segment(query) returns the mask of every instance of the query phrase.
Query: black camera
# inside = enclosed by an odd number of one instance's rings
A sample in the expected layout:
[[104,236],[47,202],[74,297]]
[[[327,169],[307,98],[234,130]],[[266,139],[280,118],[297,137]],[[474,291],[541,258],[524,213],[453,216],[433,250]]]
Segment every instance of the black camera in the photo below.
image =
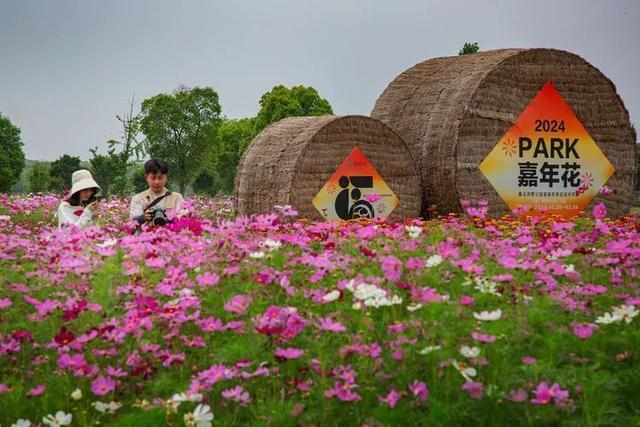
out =
[[166,213],[164,209],[160,208],[154,208],[152,212],[152,222],[154,225],[158,225],[162,226],[168,223],[169,221],[166,215]]
[[[151,212],[151,223],[154,225],[158,225],[162,226],[168,223],[169,221],[166,215],[165,210],[159,207],[155,207]],[[136,221],[141,225],[146,222],[146,218],[144,214],[136,216],[132,219]]]

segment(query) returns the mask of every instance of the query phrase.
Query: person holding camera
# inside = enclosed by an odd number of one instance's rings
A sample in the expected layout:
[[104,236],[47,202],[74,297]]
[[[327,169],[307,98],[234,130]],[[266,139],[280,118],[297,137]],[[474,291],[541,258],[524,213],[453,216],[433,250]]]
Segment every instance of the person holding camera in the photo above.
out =
[[141,225],[145,223],[152,225],[164,225],[169,222],[166,213],[169,210],[178,208],[183,201],[183,197],[180,193],[169,191],[165,186],[168,180],[168,162],[158,159],[150,159],[145,164],[145,176],[149,189],[133,196],[130,205],[130,209],[129,218],[136,221]]
[[72,186],[67,199],[61,202],[58,208],[56,215],[58,218],[58,226],[61,227],[65,224],[73,224],[81,229],[95,224],[93,216],[98,207],[98,198],[101,192],[100,186],[96,183],[91,174],[88,170],[82,169],[72,173]]

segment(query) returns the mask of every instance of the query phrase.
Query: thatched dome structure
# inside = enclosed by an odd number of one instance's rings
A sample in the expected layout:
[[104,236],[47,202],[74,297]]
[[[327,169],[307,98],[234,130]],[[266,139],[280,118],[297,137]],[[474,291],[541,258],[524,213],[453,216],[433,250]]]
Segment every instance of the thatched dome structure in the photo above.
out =
[[493,213],[505,212],[508,208],[478,167],[546,82],[551,81],[616,170],[606,185],[616,190],[616,194],[607,198],[596,197],[590,203],[604,202],[610,214],[616,216],[628,213],[633,202],[635,134],[629,120],[629,115],[613,83],[596,68],[575,54],[553,49],[504,49],[452,57],[446,57],[427,60],[407,70],[394,79],[379,97],[372,112],[372,116],[386,123],[396,131],[409,146],[422,174],[423,190],[423,215],[428,207],[434,206],[441,213],[460,212],[460,199],[488,199]]
[[397,219],[419,216],[421,203],[421,185],[418,171],[407,146],[397,134],[380,121],[364,116],[318,116],[286,118],[265,128],[251,143],[239,163],[235,181],[235,201],[237,214],[246,215],[273,211],[275,205],[292,205],[304,218],[317,219],[323,218],[312,204],[313,199],[357,146],[400,200],[389,219]]

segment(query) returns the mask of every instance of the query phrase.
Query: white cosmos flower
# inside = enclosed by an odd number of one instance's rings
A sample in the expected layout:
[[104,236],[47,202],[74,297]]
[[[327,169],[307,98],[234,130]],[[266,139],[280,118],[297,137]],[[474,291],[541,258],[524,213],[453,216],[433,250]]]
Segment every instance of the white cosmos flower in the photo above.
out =
[[71,393],[70,397],[74,400],[80,400],[82,397],[82,393],[80,389],[78,388]]
[[502,296],[497,290],[497,283],[494,282],[487,279],[482,280],[480,279],[476,279],[476,284],[475,289],[484,294],[491,294],[497,296]]
[[11,425],[11,427],[31,427],[31,422],[28,420],[22,419],[18,419],[16,422]]
[[73,416],[62,411],[57,411],[55,416],[50,414],[42,418],[43,423],[52,427],[56,427],[70,425],[72,421]]
[[105,248],[110,247],[115,245],[119,242],[118,241],[117,239],[109,239],[101,243],[99,243],[95,246],[100,246],[98,247]]
[[426,262],[426,267],[430,268],[438,265],[442,263],[443,261],[443,257],[437,254],[436,254],[429,257]]
[[475,312],[473,313],[473,317],[478,320],[483,321],[493,321],[501,319],[502,313],[501,309],[497,309],[497,310],[489,312],[487,311],[483,311],[479,313]]
[[336,290],[334,290],[324,295],[322,298],[323,301],[328,303],[331,302],[336,301],[340,296],[340,291]]
[[203,398],[203,395],[198,393],[192,394],[188,393],[184,393],[174,394],[171,399],[171,400],[178,403],[191,401],[189,402],[201,402]]
[[260,243],[260,246],[263,247],[267,248],[268,251],[273,251],[279,249],[282,245],[281,241],[277,241],[272,239],[266,239]]
[[633,318],[637,316],[639,312],[634,306],[630,305],[622,305],[613,308],[613,316],[618,317],[621,321],[625,321],[628,325],[633,319]]
[[471,381],[471,378],[475,377],[477,374],[477,372],[475,368],[466,366],[463,362],[458,362],[455,360],[453,360],[452,364],[460,373],[465,379],[467,381]]
[[424,355],[428,354],[435,351],[440,350],[442,347],[439,345],[431,345],[433,346],[428,346],[418,351],[419,354]]
[[92,406],[99,412],[103,413],[112,414],[116,412],[122,405],[121,403],[113,401],[106,403],[98,401],[92,403]]
[[473,346],[475,347],[470,347],[468,346],[464,345],[460,348],[460,352],[464,357],[469,358],[476,358],[479,356],[480,352],[480,348]]
[[423,307],[423,304],[419,303],[415,303],[417,304],[411,304],[407,306],[407,310],[410,312],[413,312]]
[[249,253],[249,257],[255,259],[259,259],[264,258],[265,254],[264,252],[260,251],[254,251]]
[[212,421],[214,417],[209,405],[203,404],[199,404],[192,413],[194,422],[196,427],[209,427],[212,425]]
[[422,228],[414,225],[407,225],[409,226],[405,226],[405,229],[411,238],[416,238],[420,236],[422,232]]
[[611,313],[605,313],[605,314],[597,318],[596,318],[595,322],[599,324],[609,324],[617,322],[618,322],[622,319],[620,317],[613,315],[612,317]]

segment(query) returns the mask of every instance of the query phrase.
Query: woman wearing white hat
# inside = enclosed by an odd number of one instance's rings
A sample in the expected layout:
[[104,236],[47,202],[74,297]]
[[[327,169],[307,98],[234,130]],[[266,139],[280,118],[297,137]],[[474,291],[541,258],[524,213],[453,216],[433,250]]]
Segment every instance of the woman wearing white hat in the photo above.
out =
[[97,207],[98,202],[95,198],[101,193],[101,189],[88,170],[82,169],[72,173],[72,186],[67,200],[61,202],[58,208],[57,214],[59,228],[64,224],[75,224],[78,228],[83,228],[94,225],[93,214]]

